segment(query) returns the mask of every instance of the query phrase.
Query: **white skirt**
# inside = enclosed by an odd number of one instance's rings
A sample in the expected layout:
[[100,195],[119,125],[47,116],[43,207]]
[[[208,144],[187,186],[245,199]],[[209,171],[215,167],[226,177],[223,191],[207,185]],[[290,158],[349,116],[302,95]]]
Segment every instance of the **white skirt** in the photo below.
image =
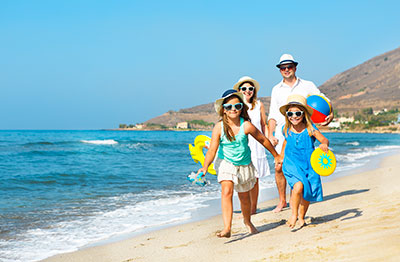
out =
[[226,180],[234,182],[234,189],[238,192],[246,192],[251,190],[254,186],[256,182],[256,176],[255,178],[256,171],[254,165],[251,163],[247,165],[236,166],[229,162],[223,159],[217,157],[214,163],[215,169],[218,175],[218,182]]
[[258,178],[267,177],[265,176],[270,176],[270,168],[266,156],[257,158],[252,156],[252,162],[255,167],[256,171],[255,177]]

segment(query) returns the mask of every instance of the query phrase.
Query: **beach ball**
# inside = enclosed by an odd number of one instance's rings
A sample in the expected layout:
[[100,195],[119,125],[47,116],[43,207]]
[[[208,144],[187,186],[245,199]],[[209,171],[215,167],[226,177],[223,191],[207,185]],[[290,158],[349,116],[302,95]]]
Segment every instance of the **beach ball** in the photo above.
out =
[[312,95],[307,98],[307,105],[313,109],[313,113],[311,117],[311,120],[315,123],[320,123],[325,122],[325,118],[331,113],[331,106],[327,99],[325,97],[318,95]]

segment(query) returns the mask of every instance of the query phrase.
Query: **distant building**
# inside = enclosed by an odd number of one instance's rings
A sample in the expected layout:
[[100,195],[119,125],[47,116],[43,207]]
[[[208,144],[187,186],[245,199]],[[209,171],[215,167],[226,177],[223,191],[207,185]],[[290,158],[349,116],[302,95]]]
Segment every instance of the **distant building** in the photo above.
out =
[[387,108],[384,108],[384,109],[376,111],[373,111],[374,116],[375,115],[379,115],[377,114],[383,113],[388,111]]
[[341,123],[348,122],[352,122],[354,121],[354,117],[339,117],[337,120],[337,122]]
[[397,122],[395,123],[400,124],[400,114],[398,114],[397,121]]
[[176,128],[179,129],[188,129],[189,127],[189,126],[188,122],[179,122],[178,124],[177,122]]
[[328,127],[333,128],[340,128],[340,122],[332,121],[333,122],[329,123]]
[[143,129],[144,125],[142,124],[137,124],[134,126],[138,129]]

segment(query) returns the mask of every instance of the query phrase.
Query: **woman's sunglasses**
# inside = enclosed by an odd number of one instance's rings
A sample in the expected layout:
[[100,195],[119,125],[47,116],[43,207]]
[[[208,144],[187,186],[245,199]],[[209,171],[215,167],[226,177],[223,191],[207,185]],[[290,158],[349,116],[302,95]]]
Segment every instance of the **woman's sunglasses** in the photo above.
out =
[[229,111],[233,109],[234,107],[237,110],[241,110],[243,107],[243,103],[238,103],[233,105],[231,104],[223,104],[224,109],[225,109]]
[[254,87],[250,86],[252,87],[241,87],[240,90],[242,91],[246,91],[247,89],[251,92],[254,91]]
[[293,117],[295,115],[297,117],[299,117],[303,115],[303,111],[294,111],[296,112],[287,111],[286,113],[287,117]]

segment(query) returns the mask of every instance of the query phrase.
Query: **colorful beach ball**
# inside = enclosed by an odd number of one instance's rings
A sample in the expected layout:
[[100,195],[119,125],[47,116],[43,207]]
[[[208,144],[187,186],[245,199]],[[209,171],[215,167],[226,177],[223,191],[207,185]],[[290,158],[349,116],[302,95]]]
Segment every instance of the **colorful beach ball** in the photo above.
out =
[[315,123],[320,123],[325,122],[325,118],[331,113],[331,106],[327,99],[322,96],[318,95],[312,95],[307,98],[307,105],[311,107],[313,109],[313,113],[311,117],[311,120]]

